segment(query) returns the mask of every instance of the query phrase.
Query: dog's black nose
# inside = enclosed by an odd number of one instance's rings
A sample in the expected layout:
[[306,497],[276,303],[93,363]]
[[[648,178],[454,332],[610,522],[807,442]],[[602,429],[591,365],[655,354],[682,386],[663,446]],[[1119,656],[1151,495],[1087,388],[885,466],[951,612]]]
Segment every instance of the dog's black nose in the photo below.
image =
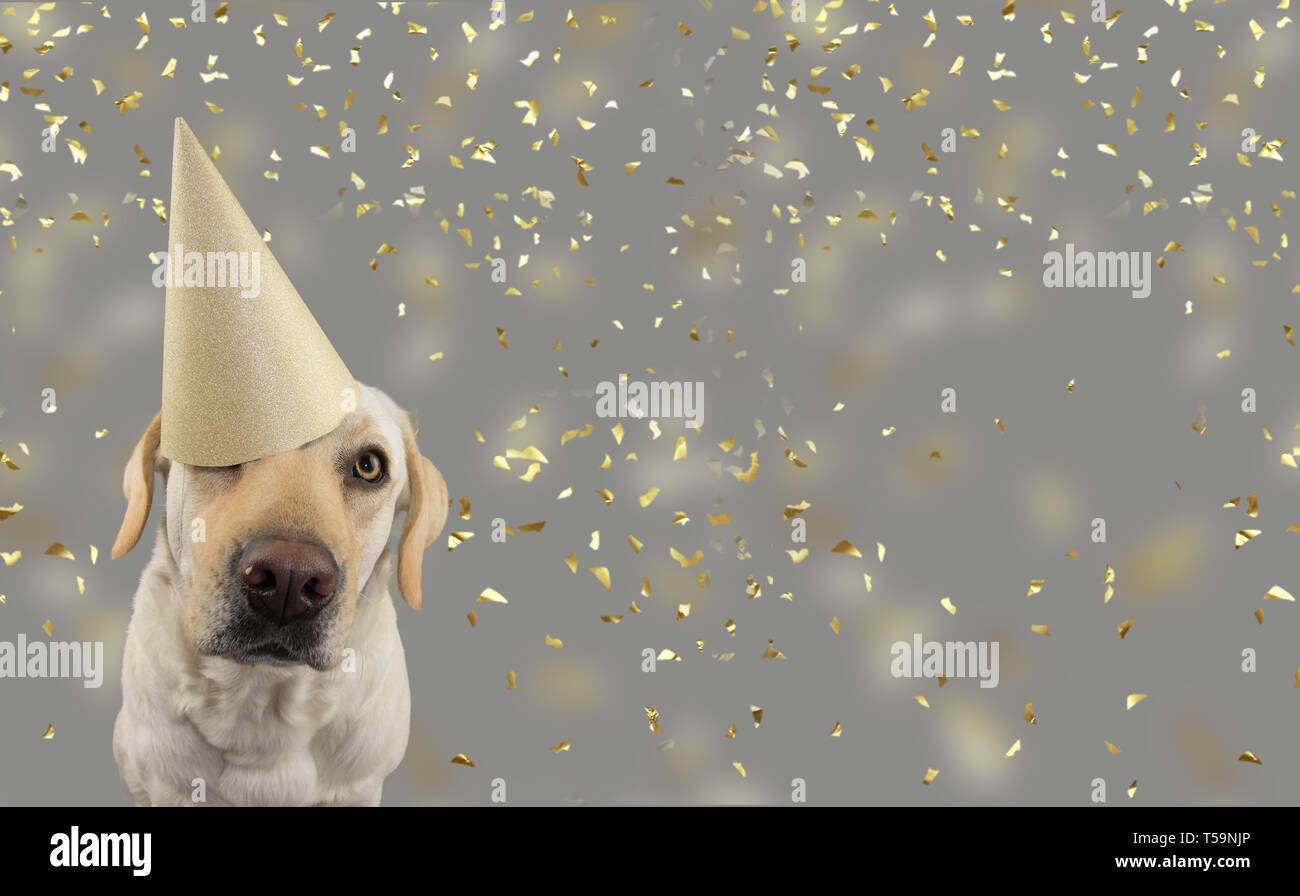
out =
[[297,620],[310,618],[319,612],[334,596],[337,585],[337,567],[331,555],[321,546],[307,542],[276,538],[263,538],[250,543],[245,549],[239,562],[239,573],[248,597],[250,607],[261,616],[278,625],[284,625]]

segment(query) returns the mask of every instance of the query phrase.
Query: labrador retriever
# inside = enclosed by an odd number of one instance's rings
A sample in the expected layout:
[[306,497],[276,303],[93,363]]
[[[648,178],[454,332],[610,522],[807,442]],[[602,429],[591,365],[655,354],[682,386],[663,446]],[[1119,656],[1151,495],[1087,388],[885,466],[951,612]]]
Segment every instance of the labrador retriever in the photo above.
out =
[[396,558],[398,587],[411,608],[421,607],[422,555],[441,531],[448,512],[447,488],[439,472],[419,451],[409,417],[384,392],[362,385],[356,409],[335,430],[295,450],[232,467],[198,467],[172,462],[158,453],[162,415],[157,416],[137,445],[123,475],[128,507],[111,555],[117,559],[138,543],[153,503],[155,472],[165,476],[165,510],[153,553],[135,596],[126,638],[122,679],[123,703],[112,736],[115,760],[131,797],[140,805],[378,805],[385,777],[401,763],[408,742],[410,695],[404,653],[388,588],[394,562],[388,544],[396,513],[407,512]]

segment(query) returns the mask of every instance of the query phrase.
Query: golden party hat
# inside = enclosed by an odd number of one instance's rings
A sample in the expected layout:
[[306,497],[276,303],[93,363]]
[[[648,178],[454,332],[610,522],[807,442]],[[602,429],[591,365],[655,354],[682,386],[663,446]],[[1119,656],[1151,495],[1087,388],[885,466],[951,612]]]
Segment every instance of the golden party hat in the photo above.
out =
[[160,453],[174,461],[199,466],[230,466],[293,450],[333,430],[354,407],[360,393],[355,381],[232,192],[183,119],[175,121],[166,291]]

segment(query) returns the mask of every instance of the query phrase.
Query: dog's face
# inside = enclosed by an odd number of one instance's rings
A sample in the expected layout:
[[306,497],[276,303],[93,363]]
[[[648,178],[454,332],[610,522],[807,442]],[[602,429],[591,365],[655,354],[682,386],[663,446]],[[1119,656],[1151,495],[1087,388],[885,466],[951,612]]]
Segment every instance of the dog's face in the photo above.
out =
[[398,552],[399,587],[408,603],[419,608],[423,553],[443,527],[448,507],[446,486],[434,465],[419,453],[408,416],[383,392],[363,385],[357,409],[333,431],[293,451],[227,468],[198,467],[168,461],[157,454],[161,419],[156,418],[127,465],[123,481],[129,507],[112,554],[116,559],[135,545],[147,519],[155,469],[166,477],[166,536],[180,576],[182,629],[197,653],[250,663],[305,664],[322,671],[338,665],[349,639],[359,597],[389,539],[396,513],[408,512]]

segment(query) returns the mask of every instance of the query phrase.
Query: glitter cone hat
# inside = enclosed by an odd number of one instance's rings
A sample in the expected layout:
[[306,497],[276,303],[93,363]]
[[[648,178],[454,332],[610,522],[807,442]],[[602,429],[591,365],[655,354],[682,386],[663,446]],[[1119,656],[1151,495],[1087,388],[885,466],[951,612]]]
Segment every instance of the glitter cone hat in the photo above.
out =
[[353,408],[359,392],[355,381],[232,192],[183,119],[175,119],[165,316],[160,453],[177,462],[200,466],[229,466],[290,451],[333,430]]

